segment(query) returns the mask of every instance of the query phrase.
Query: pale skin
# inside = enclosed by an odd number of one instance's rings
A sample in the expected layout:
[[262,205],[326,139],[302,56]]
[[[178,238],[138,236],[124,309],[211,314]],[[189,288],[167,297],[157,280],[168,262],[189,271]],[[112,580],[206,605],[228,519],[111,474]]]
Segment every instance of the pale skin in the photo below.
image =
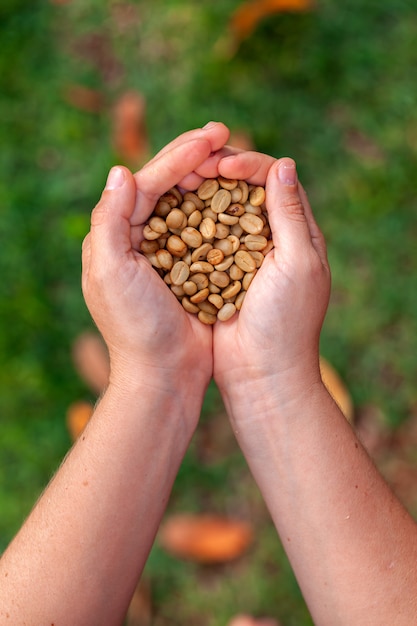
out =
[[[122,624],[132,593],[149,554],[178,469],[198,421],[205,390],[212,376],[221,391],[236,437],[259,486],[288,555],[316,625],[342,626],[391,624],[409,626],[417,613],[417,526],[386,485],[322,383],[319,368],[319,338],[330,294],[330,275],[323,236],[317,226],[291,159],[276,160],[260,153],[235,151],[226,145],[230,132],[220,123],[179,136],[133,177],[126,168],[114,168],[101,199],[93,212],[91,229],[83,245],[83,291],[88,307],[108,347],[111,361],[110,382],[89,424],[0,561],[0,624]],[[240,314],[211,328],[185,312],[144,257],[137,252],[144,224],[159,196],[174,184],[194,190],[202,179],[219,175],[266,185],[268,212],[275,245],[252,283]]]

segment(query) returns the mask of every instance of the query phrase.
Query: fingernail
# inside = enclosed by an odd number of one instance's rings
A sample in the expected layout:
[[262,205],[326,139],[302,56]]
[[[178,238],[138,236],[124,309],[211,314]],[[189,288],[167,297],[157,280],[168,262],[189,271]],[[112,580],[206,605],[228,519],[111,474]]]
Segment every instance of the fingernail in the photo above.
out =
[[203,125],[203,129],[209,129],[216,125],[218,123],[214,121],[212,121],[208,122],[204,127]]
[[278,169],[278,175],[279,179],[282,184],[292,186],[296,184],[297,180],[297,175],[295,163],[288,163],[288,162],[280,165]]
[[111,168],[108,175],[105,188],[107,190],[112,190],[120,187],[124,184],[125,176],[124,170],[120,167],[116,166],[116,167]]

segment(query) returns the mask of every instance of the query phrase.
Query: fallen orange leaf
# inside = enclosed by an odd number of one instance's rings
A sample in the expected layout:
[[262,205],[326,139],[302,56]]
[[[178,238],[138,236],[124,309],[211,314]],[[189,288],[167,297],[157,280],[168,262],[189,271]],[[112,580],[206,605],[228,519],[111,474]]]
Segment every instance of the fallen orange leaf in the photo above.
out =
[[198,515],[184,514],[180,514],[169,517],[161,527],[158,538],[161,546],[168,552],[179,558],[191,560],[201,563],[210,564],[229,562],[239,557],[247,550],[253,539],[253,533],[252,528],[248,523],[220,516],[207,514]]
[[133,595],[126,615],[125,626],[151,626],[152,622],[152,603],[150,583],[148,579],[141,578],[137,585]]
[[99,91],[77,84],[71,84],[66,87],[64,95],[67,101],[73,106],[79,109],[94,113],[98,112],[103,108],[104,102],[103,96]]
[[138,92],[131,91],[125,93],[119,98],[114,107],[113,114],[113,142],[116,153],[129,164],[138,167],[145,161],[149,154],[149,147],[148,136],[145,117],[146,109],[146,103],[144,97]]
[[233,14],[231,18],[230,25],[236,39],[240,41],[248,37],[255,29],[260,21],[269,15],[281,12],[303,12],[312,9],[312,0],[251,0],[242,4]]
[[227,626],[280,626],[276,619],[270,618],[257,618],[244,614],[234,616],[228,623]]
[[99,335],[91,332],[84,332],[75,339],[72,348],[72,356],[75,368],[82,380],[86,383],[93,393],[100,395],[107,386],[109,378],[110,368],[109,358],[107,348]]
[[320,356],[320,368],[323,382],[331,395],[349,422],[353,422],[354,414],[354,408],[352,399],[346,386],[335,369],[327,360]]
[[255,146],[252,138],[248,131],[241,129],[237,130],[233,130],[231,133],[228,144],[232,146],[241,150],[248,151],[255,151]]
[[75,441],[79,437],[93,414],[94,408],[91,403],[84,401],[79,401],[70,405],[67,411],[67,427],[72,440]]

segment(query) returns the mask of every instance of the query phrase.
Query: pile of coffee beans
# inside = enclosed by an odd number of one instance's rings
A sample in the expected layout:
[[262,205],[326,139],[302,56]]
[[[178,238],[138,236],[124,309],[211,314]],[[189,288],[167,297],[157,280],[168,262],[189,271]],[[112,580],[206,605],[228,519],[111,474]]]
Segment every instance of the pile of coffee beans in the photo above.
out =
[[180,302],[186,311],[197,315],[201,322],[209,324],[230,319],[241,307],[247,291],[265,256],[273,246],[265,204],[265,187],[251,185],[242,180],[233,180],[220,177],[204,180],[195,192],[182,192],[176,186],[160,197],[151,216],[144,227],[141,251],[148,259]]

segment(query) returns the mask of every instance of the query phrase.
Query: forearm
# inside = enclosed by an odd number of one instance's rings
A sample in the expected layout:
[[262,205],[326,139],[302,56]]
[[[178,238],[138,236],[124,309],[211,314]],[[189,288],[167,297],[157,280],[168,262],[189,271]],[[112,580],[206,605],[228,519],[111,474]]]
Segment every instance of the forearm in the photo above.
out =
[[167,503],[175,476],[199,415],[202,398],[180,392],[164,393],[145,385],[132,390],[109,388],[100,403],[89,425],[66,459],[0,563],[0,609],[1,623],[53,623],[63,625],[118,624],[122,621],[138,577],[144,565]]
[[322,385],[318,383],[302,394],[294,394],[293,399],[280,405],[273,399],[277,388],[258,390],[252,385],[249,401],[233,402],[232,422],[238,439],[268,506],[316,624],[322,626],[350,626],[354,624],[407,626],[414,622],[417,611],[417,533],[415,524],[384,482],[348,424]]

